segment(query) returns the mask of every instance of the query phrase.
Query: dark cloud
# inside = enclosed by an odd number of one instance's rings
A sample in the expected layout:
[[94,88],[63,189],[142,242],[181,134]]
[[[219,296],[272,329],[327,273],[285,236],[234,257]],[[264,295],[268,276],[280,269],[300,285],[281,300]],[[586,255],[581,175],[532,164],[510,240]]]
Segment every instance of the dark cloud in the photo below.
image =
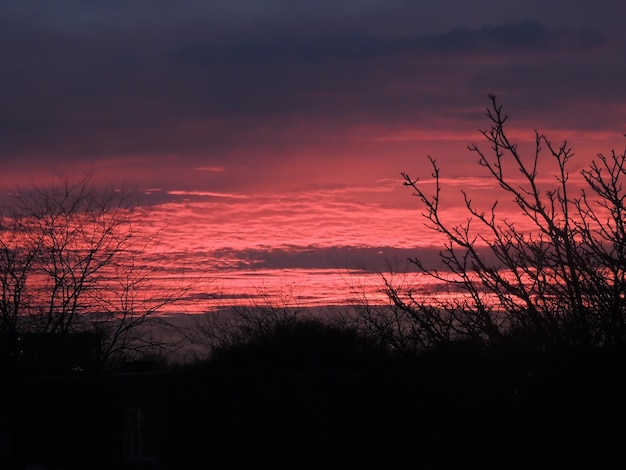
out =
[[174,58],[181,61],[212,67],[240,64],[256,65],[262,63],[276,63],[290,61],[306,63],[327,60],[364,60],[369,58],[399,54],[416,59],[426,59],[435,57],[484,54],[489,53],[511,54],[520,51],[530,51],[542,54],[559,52],[569,49],[593,48],[601,46],[606,42],[602,32],[588,30],[573,32],[563,29],[551,30],[533,20],[471,29],[458,27],[441,34],[432,34],[398,38],[379,37],[351,32],[306,38],[274,37],[269,39],[255,40],[217,46],[210,42],[200,42],[179,47],[173,51]]
[[[560,109],[571,108],[572,96],[605,107],[601,120],[570,111],[559,116],[574,127],[615,126],[623,102],[621,40],[615,30],[582,23],[582,12],[545,7],[540,16],[530,14],[537,2],[496,13],[479,2],[470,9],[463,2],[448,0],[439,6],[400,1],[318,2],[307,6],[278,0],[265,2],[181,1],[175,10],[168,1],[92,1],[60,0],[52,5],[44,2],[8,0],[0,10],[0,155],[0,162],[96,162],[105,157],[147,156],[167,166],[184,164],[258,165],[256,154],[279,160],[301,148],[309,148],[341,138],[354,126],[430,128],[446,123],[481,120],[480,113],[468,113],[484,103],[486,92],[502,92],[522,117],[529,107],[550,119],[558,117]],[[589,80],[601,81],[602,87],[589,87]]]
[[379,273],[392,271],[397,272],[417,272],[415,265],[409,262],[410,258],[419,257],[428,266],[434,267],[439,265],[439,248],[401,248],[385,246],[375,246],[371,247],[351,246],[322,247],[310,246],[296,246],[281,248],[258,247],[260,249],[247,249],[243,250],[227,249],[216,250],[213,254],[216,258],[235,260],[236,266],[241,269],[299,269],[350,270]]

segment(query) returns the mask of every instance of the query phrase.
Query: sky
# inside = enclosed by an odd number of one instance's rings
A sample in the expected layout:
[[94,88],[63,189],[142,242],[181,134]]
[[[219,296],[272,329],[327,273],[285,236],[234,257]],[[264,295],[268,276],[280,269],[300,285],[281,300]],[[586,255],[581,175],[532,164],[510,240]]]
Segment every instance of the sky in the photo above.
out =
[[[278,0],[2,0],[0,10],[0,187],[8,188],[89,173],[99,180],[138,188],[152,221],[167,221],[173,260],[191,259],[224,271],[292,273],[289,268],[319,275],[338,268],[380,270],[393,259],[402,260],[417,250],[430,257],[438,243],[422,225],[419,206],[401,181],[401,171],[428,180],[428,155],[437,159],[449,195],[470,189],[480,202],[493,200],[493,188],[466,145],[481,142],[480,130],[489,126],[485,116],[489,93],[495,93],[510,118],[511,134],[522,143],[532,141],[536,129],[557,143],[567,139],[576,154],[571,171],[583,169],[598,152],[623,151],[626,126],[626,31],[623,27],[626,5],[623,1],[530,0],[522,1],[317,0],[313,2]],[[458,200],[450,196],[449,217],[459,217]],[[314,281],[293,275],[306,284]]]

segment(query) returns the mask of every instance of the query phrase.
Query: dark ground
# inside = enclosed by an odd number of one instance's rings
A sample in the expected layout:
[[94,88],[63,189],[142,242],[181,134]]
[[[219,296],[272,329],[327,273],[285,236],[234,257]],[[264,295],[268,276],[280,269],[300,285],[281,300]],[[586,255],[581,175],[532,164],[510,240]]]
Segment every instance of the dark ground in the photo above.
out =
[[151,373],[67,375],[11,378],[4,381],[2,408],[2,468],[106,469],[259,468],[353,468],[378,466],[384,468],[623,468],[626,463],[626,387],[623,351],[571,351],[520,357],[465,351],[440,352],[408,363],[378,362],[369,368],[358,362],[331,367],[318,360],[317,366],[255,362],[253,366],[232,358],[222,363]]

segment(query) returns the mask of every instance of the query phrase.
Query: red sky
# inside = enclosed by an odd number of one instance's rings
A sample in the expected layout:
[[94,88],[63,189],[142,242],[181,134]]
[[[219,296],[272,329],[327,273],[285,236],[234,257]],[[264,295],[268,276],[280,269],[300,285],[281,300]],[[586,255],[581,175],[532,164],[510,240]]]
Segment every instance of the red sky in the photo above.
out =
[[416,201],[401,184],[401,171],[428,179],[427,155],[437,158],[445,178],[450,217],[462,216],[455,207],[459,188],[473,191],[477,200],[492,201],[495,195],[466,145],[481,141],[479,130],[490,125],[484,115],[489,93],[495,93],[511,118],[511,133],[523,142],[532,140],[535,128],[556,142],[567,140],[577,153],[570,169],[574,172],[585,166],[597,152],[623,151],[626,120],[624,1],[491,1],[319,0],[315,2],[255,1],[148,1],[4,0],[0,8],[0,187],[6,188],[91,172],[96,179],[139,188],[153,218],[168,221],[177,259],[187,256],[235,268],[303,268],[361,267],[381,269],[381,257],[404,256],[414,247],[432,245],[431,234],[422,228]]

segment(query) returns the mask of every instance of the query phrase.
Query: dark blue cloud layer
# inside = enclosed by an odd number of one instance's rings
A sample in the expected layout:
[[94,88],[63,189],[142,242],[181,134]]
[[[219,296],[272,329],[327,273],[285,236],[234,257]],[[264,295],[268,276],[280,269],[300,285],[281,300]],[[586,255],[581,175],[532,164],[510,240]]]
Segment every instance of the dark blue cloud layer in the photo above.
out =
[[415,265],[407,260],[418,257],[427,267],[446,270],[439,258],[440,247],[430,247],[402,248],[386,246],[342,246],[328,247],[306,246],[295,246],[279,248],[261,247],[257,249],[238,250],[234,249],[221,249],[211,253],[216,259],[235,260],[236,269],[277,269],[348,270],[372,273],[394,272],[398,273],[417,272]]
[[[55,7],[37,2],[8,0],[0,12],[0,163],[65,161],[87,163],[111,156],[152,156],[154,163],[201,165],[258,165],[255,155],[277,153],[277,158],[298,148],[306,148],[356,125],[423,128],[451,119],[466,119],[468,110],[484,106],[486,92],[503,93],[508,105],[523,118],[535,114],[577,129],[601,128],[619,132],[626,93],[622,85],[624,35],[615,28],[607,9],[594,8],[602,23],[586,22],[583,10],[546,7],[535,15],[531,4],[495,14],[487,2],[474,4],[472,9],[454,0],[427,6],[410,2],[324,2],[307,7],[278,2],[181,2],[175,10],[168,2],[55,2]],[[569,112],[574,98],[581,109],[587,102],[604,111],[597,116]],[[482,118],[478,114],[470,124],[474,130]]]
[[399,55],[416,60],[468,55],[495,54],[509,54],[521,51],[532,51],[539,54],[557,53],[566,50],[578,50],[600,47],[607,42],[601,31],[586,30],[574,32],[563,29],[551,30],[536,21],[522,21],[517,23],[481,27],[477,29],[458,27],[440,34],[415,35],[410,37],[394,38],[379,37],[349,32],[324,36],[301,38],[280,37],[222,45],[216,45],[209,41],[185,45],[175,50],[173,54],[176,59],[209,67],[227,66],[237,64],[259,65],[263,63],[298,62],[305,63],[329,60],[364,60],[375,57]]

